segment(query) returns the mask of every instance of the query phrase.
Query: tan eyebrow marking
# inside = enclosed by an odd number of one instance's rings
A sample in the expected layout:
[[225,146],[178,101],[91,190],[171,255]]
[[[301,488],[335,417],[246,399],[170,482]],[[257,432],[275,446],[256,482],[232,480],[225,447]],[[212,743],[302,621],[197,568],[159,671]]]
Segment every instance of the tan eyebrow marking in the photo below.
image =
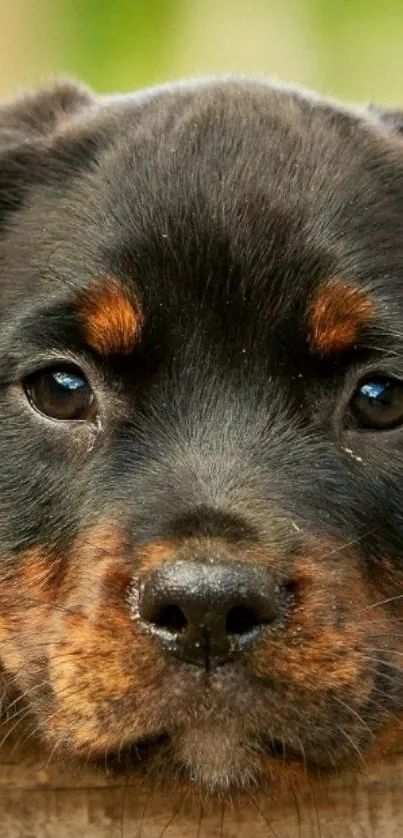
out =
[[309,343],[311,351],[324,355],[335,354],[351,348],[357,340],[361,328],[370,321],[374,313],[374,303],[363,291],[343,281],[332,281],[324,286],[310,307],[308,316],[309,332]]
[[107,277],[100,281],[92,283],[85,291],[81,293],[78,300],[77,309],[83,321],[84,335],[89,345],[101,355],[118,354],[127,354],[131,352],[135,344],[139,342],[144,318],[138,303],[130,297],[120,280],[115,277]]

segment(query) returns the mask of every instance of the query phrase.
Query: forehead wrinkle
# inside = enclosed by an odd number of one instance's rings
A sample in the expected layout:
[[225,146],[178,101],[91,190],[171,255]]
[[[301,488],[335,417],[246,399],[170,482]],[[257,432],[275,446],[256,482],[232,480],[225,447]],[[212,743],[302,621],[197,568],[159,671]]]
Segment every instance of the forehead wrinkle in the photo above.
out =
[[129,354],[140,340],[143,317],[139,304],[128,292],[121,281],[113,276],[109,276],[90,284],[85,290],[80,292],[76,304],[76,310],[80,317],[85,339],[91,348],[102,355]]
[[361,329],[370,323],[376,310],[373,300],[362,290],[343,280],[332,280],[322,286],[318,294],[311,304],[308,311],[308,341],[311,352],[325,356],[336,354],[352,349],[359,337]]

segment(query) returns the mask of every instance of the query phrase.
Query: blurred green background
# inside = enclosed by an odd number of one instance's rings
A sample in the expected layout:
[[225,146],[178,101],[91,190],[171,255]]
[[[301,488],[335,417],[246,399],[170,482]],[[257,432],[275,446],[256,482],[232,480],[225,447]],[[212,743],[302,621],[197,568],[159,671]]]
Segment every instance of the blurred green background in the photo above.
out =
[[352,100],[369,100],[390,104],[403,103],[403,0],[116,0],[0,0],[0,95],[5,98],[57,75],[77,76],[100,91],[127,90],[174,78],[224,72],[265,74],[292,81]]

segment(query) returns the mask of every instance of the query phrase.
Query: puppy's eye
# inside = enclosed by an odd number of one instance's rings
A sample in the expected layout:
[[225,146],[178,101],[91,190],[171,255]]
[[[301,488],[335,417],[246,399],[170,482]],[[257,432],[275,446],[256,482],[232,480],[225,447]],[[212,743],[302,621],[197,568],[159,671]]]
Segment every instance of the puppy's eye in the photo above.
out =
[[58,420],[86,420],[94,416],[95,402],[94,395],[90,386],[84,375],[77,368],[67,368],[41,371],[30,375],[24,382],[25,390],[30,402],[40,413]]
[[361,383],[355,392],[350,403],[350,409],[356,423],[363,429],[387,430],[403,424],[403,382],[397,379],[380,376],[368,379]]

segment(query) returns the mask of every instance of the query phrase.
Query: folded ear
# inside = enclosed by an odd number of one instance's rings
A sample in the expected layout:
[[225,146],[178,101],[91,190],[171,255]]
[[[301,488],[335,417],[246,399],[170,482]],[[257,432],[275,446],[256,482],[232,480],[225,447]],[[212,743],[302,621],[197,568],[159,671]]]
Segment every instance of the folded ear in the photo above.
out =
[[3,150],[29,142],[33,142],[50,136],[59,128],[70,120],[82,110],[94,103],[95,99],[87,89],[72,82],[61,82],[48,89],[43,89],[36,93],[30,93],[22,96],[0,107],[0,154]]
[[377,121],[396,133],[403,134],[403,110],[388,108],[382,108],[371,104],[368,109],[369,112]]
[[[79,117],[97,101],[86,88],[68,82],[63,82],[35,93],[26,95],[0,106],[0,232],[11,214],[22,206],[31,189],[55,179],[60,183],[62,175],[71,178],[93,151],[89,142],[84,136]],[[70,125],[74,130],[64,132]],[[77,119],[77,130],[73,127]]]

